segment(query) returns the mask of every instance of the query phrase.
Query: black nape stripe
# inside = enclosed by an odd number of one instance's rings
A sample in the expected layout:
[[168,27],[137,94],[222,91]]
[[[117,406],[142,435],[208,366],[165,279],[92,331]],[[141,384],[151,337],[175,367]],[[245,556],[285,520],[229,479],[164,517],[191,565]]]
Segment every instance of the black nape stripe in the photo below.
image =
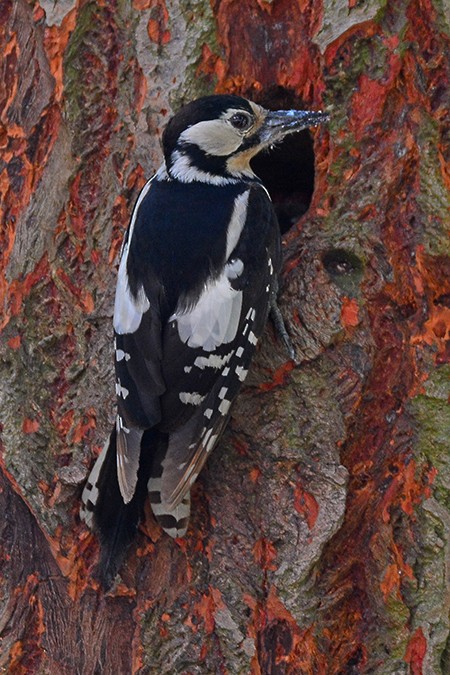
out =
[[184,145],[184,149],[190,162],[195,168],[215,176],[226,176],[227,172],[226,167],[226,157],[216,156],[209,155],[195,144],[185,143]]

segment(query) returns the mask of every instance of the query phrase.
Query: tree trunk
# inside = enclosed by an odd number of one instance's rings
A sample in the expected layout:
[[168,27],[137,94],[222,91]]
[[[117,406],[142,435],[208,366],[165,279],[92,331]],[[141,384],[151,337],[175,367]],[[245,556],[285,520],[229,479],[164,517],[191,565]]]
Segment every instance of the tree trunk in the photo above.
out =
[[[0,92],[1,298],[2,487],[1,666],[8,673],[84,674],[105,673],[436,674],[450,672],[448,568],[449,564],[448,355],[450,267],[445,227],[448,222],[448,158],[449,24],[442,1],[268,0],[174,1],[2,0],[0,7],[1,60]],[[300,364],[289,362],[269,325],[225,435],[193,490],[193,515],[187,539],[173,541],[161,533],[149,511],[115,589],[104,596],[90,576],[98,555],[98,543],[77,518],[81,487],[113,419],[111,319],[118,250],[137,191],[162,161],[158,138],[169,116],[181,103],[212,91],[240,93],[271,107],[331,108],[329,127],[299,136],[259,162],[285,230],[285,264],[281,304]]]

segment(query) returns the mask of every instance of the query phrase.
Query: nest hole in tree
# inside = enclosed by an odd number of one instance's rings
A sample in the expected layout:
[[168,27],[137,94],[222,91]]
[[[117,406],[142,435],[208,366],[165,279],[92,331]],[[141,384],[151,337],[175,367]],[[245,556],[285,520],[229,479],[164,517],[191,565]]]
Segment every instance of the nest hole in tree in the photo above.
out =
[[[288,231],[308,209],[312,198],[314,187],[314,156],[313,141],[309,130],[305,129],[287,136],[282,142],[277,144],[274,148],[260,154],[251,161],[251,165],[256,174],[262,181],[271,196],[278,219],[282,235]],[[248,97],[269,110],[294,109],[311,109],[293,91],[277,86]]]

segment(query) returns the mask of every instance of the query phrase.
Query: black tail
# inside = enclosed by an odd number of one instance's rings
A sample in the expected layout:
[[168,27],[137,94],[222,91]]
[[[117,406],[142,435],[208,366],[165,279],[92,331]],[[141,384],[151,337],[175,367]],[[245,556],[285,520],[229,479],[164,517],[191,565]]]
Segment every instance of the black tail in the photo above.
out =
[[83,493],[82,498],[84,504],[81,515],[88,525],[93,525],[99,534],[101,546],[101,558],[96,570],[95,574],[105,590],[110,588],[124,560],[130,545],[135,538],[138,525],[142,515],[144,503],[147,495],[147,485],[151,471],[152,457],[159,444],[159,432],[152,429],[145,431],[142,440],[138,479],[134,496],[130,502],[125,504],[120,491],[117,476],[116,451],[116,430],[114,425],[110,438],[94,466]]

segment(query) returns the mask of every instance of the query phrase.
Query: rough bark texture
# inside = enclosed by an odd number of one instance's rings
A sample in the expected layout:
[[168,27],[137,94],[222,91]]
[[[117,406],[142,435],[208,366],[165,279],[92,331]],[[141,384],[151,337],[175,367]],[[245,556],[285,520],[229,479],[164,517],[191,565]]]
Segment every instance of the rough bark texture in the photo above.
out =
[[[0,187],[3,229],[0,234],[2,318],[1,367],[2,452],[1,459],[1,667],[9,673],[307,673],[406,673],[431,675],[450,672],[449,607],[449,462],[448,359],[450,272],[448,239],[448,138],[449,30],[444,1],[242,0],[107,0],[2,0],[0,7]],[[162,535],[149,514],[114,592],[102,596],[89,574],[99,554],[96,540],[78,520],[80,489],[113,415],[111,324],[115,265],[121,240],[137,190],[160,163],[159,135],[168,115],[184,101],[214,91],[239,93],[282,107],[285,101],[332,109],[331,125],[314,133],[315,190],[309,210],[285,235],[286,260],[282,306],[301,361],[294,368],[268,329],[229,428],[194,490],[194,512],[187,540],[174,542]],[[271,174],[282,171],[275,154],[265,167]],[[289,170],[303,174],[302,152]]]

